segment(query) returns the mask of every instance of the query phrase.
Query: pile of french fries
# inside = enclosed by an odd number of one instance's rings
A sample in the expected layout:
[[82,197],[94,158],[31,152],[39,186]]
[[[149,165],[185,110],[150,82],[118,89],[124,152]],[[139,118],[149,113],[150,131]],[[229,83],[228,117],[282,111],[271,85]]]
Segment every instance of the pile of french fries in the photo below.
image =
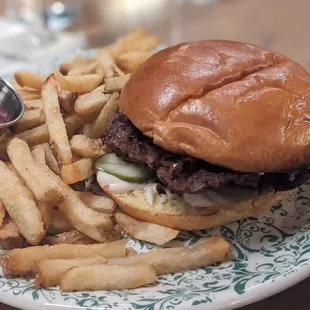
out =
[[230,245],[220,237],[209,238],[188,247],[179,247],[156,249],[144,254],[137,254],[134,250],[126,248],[127,240],[121,238],[123,231],[137,239],[160,245],[166,244],[178,235],[180,231],[146,222],[140,222],[123,213],[118,212],[115,202],[100,192],[95,194],[87,190],[84,181],[94,177],[93,161],[107,151],[100,138],[106,129],[108,117],[117,109],[119,94],[133,71],[150,56],[151,52],[158,44],[158,37],[147,35],[144,29],[138,28],[125,36],[118,39],[112,44],[98,50],[97,56],[90,58],[78,56],[56,68],[52,74],[46,77],[23,71],[16,72],[13,84],[25,102],[25,112],[23,117],[12,129],[8,129],[0,138],[0,247],[10,251],[0,257],[0,262],[5,276],[34,276],[36,287],[47,287],[59,285],[62,291],[128,289],[154,283],[158,274],[174,272],[205,266],[226,260]]

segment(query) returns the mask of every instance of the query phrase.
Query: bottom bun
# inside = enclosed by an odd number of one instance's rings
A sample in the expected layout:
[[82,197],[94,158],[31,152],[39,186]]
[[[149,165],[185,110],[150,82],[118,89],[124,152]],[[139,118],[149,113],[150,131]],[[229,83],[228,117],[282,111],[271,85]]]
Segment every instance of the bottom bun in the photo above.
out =
[[114,200],[125,213],[139,220],[155,223],[164,226],[176,229],[185,230],[196,230],[209,228],[213,227],[256,215],[270,209],[276,203],[284,197],[283,193],[268,192],[254,199],[244,201],[227,205],[218,205],[208,208],[196,208],[192,207],[182,199],[170,198],[162,204],[157,204],[149,205],[142,190],[135,190],[127,193],[119,194],[112,193],[108,188],[104,188],[105,192]]

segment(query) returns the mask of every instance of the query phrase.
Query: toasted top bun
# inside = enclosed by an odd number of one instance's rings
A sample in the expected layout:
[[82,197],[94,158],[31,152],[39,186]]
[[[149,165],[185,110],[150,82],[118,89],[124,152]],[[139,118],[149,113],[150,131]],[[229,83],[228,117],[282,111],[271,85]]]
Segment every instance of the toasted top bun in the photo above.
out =
[[281,171],[310,164],[310,76],[300,65],[281,55],[266,49],[248,44],[226,41],[215,41],[211,40],[185,43],[166,49],[155,54],[140,67],[136,71],[123,89],[120,99],[120,109],[132,122],[136,127],[146,135],[153,138],[154,143],[167,150],[178,153],[184,153],[211,163],[238,171],[257,172],[272,172]]
[[256,198],[228,205],[220,205],[210,208],[194,208],[190,206],[184,201],[171,198],[162,205],[149,205],[142,190],[135,190],[127,193],[119,194],[112,193],[108,188],[104,188],[105,192],[114,200],[125,213],[139,220],[155,223],[164,226],[176,229],[187,230],[191,230],[206,229],[245,218],[250,216],[254,216],[267,210],[283,198],[283,193],[278,193],[270,192]]

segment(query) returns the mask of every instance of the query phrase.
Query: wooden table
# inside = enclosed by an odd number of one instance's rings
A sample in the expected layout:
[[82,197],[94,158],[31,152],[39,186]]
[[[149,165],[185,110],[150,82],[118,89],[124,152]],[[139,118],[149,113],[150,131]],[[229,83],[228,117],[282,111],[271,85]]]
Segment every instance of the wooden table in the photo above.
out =
[[[82,0],[83,14],[71,28],[72,31],[80,30],[85,32],[89,47],[95,47],[112,42],[116,37],[128,31],[137,25],[143,25],[151,32],[160,36],[164,44],[173,44],[181,41],[216,38],[243,41],[264,46],[282,53],[292,58],[310,70],[310,41],[309,37],[310,21],[310,0],[287,1],[283,0],[224,0],[208,5],[195,5],[189,2],[180,6],[177,1],[161,0]],[[240,309],[244,310],[289,310],[293,309],[304,310],[310,310],[310,278],[297,285],[277,295]],[[15,310],[14,308],[0,304],[0,310]]]

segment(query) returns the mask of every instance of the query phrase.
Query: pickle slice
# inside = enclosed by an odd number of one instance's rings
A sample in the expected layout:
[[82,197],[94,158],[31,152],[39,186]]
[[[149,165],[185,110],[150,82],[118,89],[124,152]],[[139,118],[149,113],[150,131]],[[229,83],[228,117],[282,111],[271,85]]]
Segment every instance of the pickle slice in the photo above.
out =
[[126,162],[119,158],[114,154],[106,154],[102,156],[95,161],[94,165],[98,170],[102,170],[123,180],[130,182],[141,183],[149,180],[154,177],[154,171],[146,167],[136,164]]

